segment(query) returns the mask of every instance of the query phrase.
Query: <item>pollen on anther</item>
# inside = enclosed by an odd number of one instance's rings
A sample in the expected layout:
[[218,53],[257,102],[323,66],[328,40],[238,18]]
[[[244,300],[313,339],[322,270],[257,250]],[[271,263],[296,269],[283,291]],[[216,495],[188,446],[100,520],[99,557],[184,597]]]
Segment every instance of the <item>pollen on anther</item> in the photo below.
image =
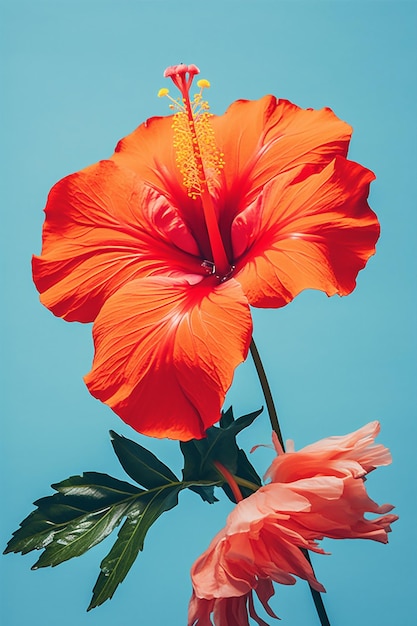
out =
[[163,97],[169,94],[169,89],[165,88],[161,88],[158,92],[158,97]]
[[[224,167],[223,153],[220,152],[216,145],[214,131],[210,119],[213,115],[207,111],[206,107],[202,107],[199,101],[199,106],[193,112],[194,129],[190,126],[190,122],[186,113],[181,111],[177,112],[173,117],[174,145],[176,153],[176,162],[183,178],[183,183],[186,188],[190,197],[195,198],[201,194],[202,188],[205,184],[210,188],[214,183],[216,177]],[[197,152],[201,158],[196,157]]]
[[[201,195],[205,189],[210,191],[216,184],[216,179],[224,166],[224,154],[217,148],[214,131],[210,120],[212,116],[208,102],[202,96],[203,88],[210,88],[210,81],[201,78],[196,84],[201,90],[190,99],[189,88],[193,78],[184,84],[184,76],[191,69],[181,66],[181,72],[177,72],[174,82],[180,90],[182,97],[175,100],[169,95],[167,89],[162,89],[158,92],[158,96],[167,96],[170,101],[169,108],[175,112],[172,119],[172,126],[174,133],[173,144],[177,166],[182,176],[184,185],[189,196],[194,199]],[[165,75],[173,76],[170,68],[170,73]]]
[[203,89],[204,88],[210,88],[210,86],[211,86],[209,81],[205,79],[201,79],[197,81],[197,86]]

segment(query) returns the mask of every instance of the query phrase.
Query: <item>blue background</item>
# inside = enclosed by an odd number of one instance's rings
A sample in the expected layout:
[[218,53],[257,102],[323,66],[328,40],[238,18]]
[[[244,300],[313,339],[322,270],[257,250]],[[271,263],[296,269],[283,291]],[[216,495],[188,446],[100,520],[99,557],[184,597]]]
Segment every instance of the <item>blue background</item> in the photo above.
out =
[[[393,502],[401,519],[394,525],[388,546],[364,541],[323,542],[332,555],[313,557],[317,576],[327,589],[325,600],[332,626],[413,626],[416,622],[415,474],[416,470],[416,258],[416,6],[415,2],[350,1],[165,2],[70,0],[5,0],[1,3],[2,163],[2,404],[1,469],[3,479],[1,545],[31,509],[31,501],[50,493],[49,484],[86,470],[103,471],[125,479],[112,452],[107,431],[111,428],[146,445],[179,473],[182,461],[175,442],[146,440],[121,423],[113,413],[90,396],[82,380],[92,361],[91,327],[56,319],[40,305],[31,279],[30,257],[40,251],[44,204],[50,187],[60,178],[111,154],[117,141],[149,116],[168,114],[166,100],[155,97],[159,88],[168,85],[161,75],[166,66],[180,62],[197,64],[213,85],[208,95],[213,112],[221,113],[237,98],[258,98],[269,92],[305,107],[330,107],[355,128],[349,156],[376,171],[370,200],[381,221],[382,233],[376,255],[359,276],[357,290],[350,297],[329,299],[321,293],[305,292],[283,310],[254,311],[255,335],[279,409],[284,436],[294,438],[298,448],[325,436],[347,433],[374,419],[382,421],[381,441],[392,449],[394,465],[377,470],[367,481],[369,493],[378,503]],[[86,555],[52,569],[29,571],[36,555],[2,557],[1,614],[4,626],[104,626],[130,622],[142,626],[185,625],[190,586],[188,569],[223,523],[231,505],[227,500],[209,507],[193,493],[182,493],[179,507],[164,515],[150,531],[143,551],[113,600],[87,614],[86,610],[101,560],[112,544],[112,537]],[[272,605],[286,625],[306,626],[318,624],[306,583],[300,581],[293,587],[277,586]],[[236,414],[256,409],[264,403],[250,358],[238,371],[226,405],[233,403]],[[238,440],[247,451],[255,443],[269,443],[270,431],[266,414]],[[262,448],[253,459],[262,474],[273,455]]]

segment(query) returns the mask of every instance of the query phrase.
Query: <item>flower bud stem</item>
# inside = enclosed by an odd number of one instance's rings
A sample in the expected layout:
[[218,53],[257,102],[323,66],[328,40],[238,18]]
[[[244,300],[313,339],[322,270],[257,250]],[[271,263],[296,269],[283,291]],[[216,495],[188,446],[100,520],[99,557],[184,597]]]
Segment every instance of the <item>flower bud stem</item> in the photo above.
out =
[[235,498],[236,502],[239,502],[243,500],[243,497],[234,476],[223,466],[223,464],[218,461],[214,461],[214,465],[218,471],[229,485]]

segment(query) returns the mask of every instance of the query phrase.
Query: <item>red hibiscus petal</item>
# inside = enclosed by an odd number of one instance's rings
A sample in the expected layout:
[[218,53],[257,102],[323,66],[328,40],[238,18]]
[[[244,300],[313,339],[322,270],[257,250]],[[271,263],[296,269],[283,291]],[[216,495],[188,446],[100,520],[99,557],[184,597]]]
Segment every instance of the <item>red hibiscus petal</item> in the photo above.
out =
[[199,255],[200,251],[196,241],[190,230],[181,217],[179,211],[169,203],[166,197],[150,187],[145,187],[146,191],[142,202],[143,208],[143,213],[154,230],[169,244],[173,244],[183,251],[195,256]]
[[132,171],[120,168],[111,161],[103,161],[59,181],[51,190],[45,210],[46,219],[43,231],[43,244],[41,256],[33,257],[33,274],[35,283],[41,294],[41,302],[57,315],[66,319],[86,322],[94,320],[105,300],[125,283],[144,274],[163,272],[167,275],[182,272],[201,271],[199,259],[193,259],[188,253],[198,252],[195,241],[173,207],[155,191],[144,185]]
[[[241,208],[254,200],[264,185],[279,173],[301,166],[306,175],[323,167],[337,156],[346,156],[352,128],[339,119],[327,108],[321,110],[303,109],[285,100],[278,100],[272,96],[266,96],[256,101],[238,100],[231,105],[223,116],[212,115],[211,121],[215,134],[217,147],[224,153],[225,167],[216,187],[216,191],[222,199],[220,222],[227,226],[230,214],[233,218]],[[138,174],[140,178],[156,188],[181,208],[182,215],[192,221],[193,205],[182,182],[173,142],[172,116],[151,118],[119,142],[111,160]]]
[[129,169],[139,175],[140,178],[158,187],[166,188],[163,182],[165,172],[169,172],[169,179],[179,185],[181,178],[175,160],[175,153],[173,143],[173,133],[172,126],[173,116],[166,117],[154,117],[149,119],[127,136],[119,141],[111,160],[120,165]]
[[327,107],[321,110],[303,109],[285,100],[278,100],[272,96],[266,96],[256,101],[239,100],[233,103],[223,116],[213,117],[212,121],[218,145],[224,154],[224,178],[228,189],[241,188],[242,182],[249,181],[251,198],[255,198],[260,189],[278,174],[293,168],[301,166],[310,172],[325,165],[337,156],[346,156],[352,128],[340,119]]
[[204,258],[208,258],[210,249],[202,207],[199,199],[194,200],[188,196],[188,190],[183,183],[183,178],[176,161],[176,152],[174,147],[173,116],[166,117],[154,117],[149,119],[130,134],[119,141],[111,160],[120,166],[137,174],[140,179],[166,197],[169,203],[176,206],[181,217],[191,228],[198,240],[201,253]]
[[262,212],[263,193],[260,193],[257,198],[236,216],[232,223],[231,236],[231,240],[234,259],[239,259],[250,247],[259,235],[261,224],[260,216]]
[[373,173],[359,165],[338,157],[320,172],[294,183],[293,172],[280,176],[264,190],[263,207],[260,217],[262,224],[259,237],[238,262],[235,277],[241,284],[251,304],[260,307],[277,307],[285,305],[303,290],[308,288],[321,290],[330,295],[346,295],[354,289],[357,275],[375,251],[375,245],[379,235],[379,225],[376,217],[367,203],[369,184],[374,178]]
[[206,429],[218,421],[226,392],[230,386],[236,366],[246,358],[251,337],[252,325],[248,303],[239,284],[234,279],[218,285],[211,277],[193,285],[188,282],[158,277],[146,277],[127,284],[107,300],[97,318],[93,330],[96,351],[92,371],[84,378],[92,395],[106,403],[126,422],[136,430],[146,435],[184,440],[204,437]]

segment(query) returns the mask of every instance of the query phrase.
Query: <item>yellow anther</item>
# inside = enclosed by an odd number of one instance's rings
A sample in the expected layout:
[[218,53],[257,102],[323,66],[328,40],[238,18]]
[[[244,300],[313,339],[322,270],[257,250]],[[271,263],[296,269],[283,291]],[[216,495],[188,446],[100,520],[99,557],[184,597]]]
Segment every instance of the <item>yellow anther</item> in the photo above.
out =
[[193,129],[190,125],[190,121],[186,112],[179,112],[175,114],[173,119],[174,141],[177,165],[183,177],[183,183],[188,191],[188,195],[194,199],[201,194],[203,185],[207,185],[210,189],[215,183],[215,179],[224,167],[223,153],[219,151],[216,145],[214,131],[209,120],[212,116],[205,108],[196,112],[193,117]]
[[174,83],[180,90],[182,97],[175,100],[168,94],[168,89],[164,88],[159,90],[158,97],[167,96],[170,102],[169,108],[175,112],[172,121],[172,127],[174,132],[173,143],[176,155],[176,162],[183,179],[183,183],[189,196],[194,199],[201,195],[205,189],[211,191],[216,184],[216,179],[224,166],[224,156],[216,146],[215,135],[211,122],[212,116],[208,102],[203,100],[202,89],[210,87],[210,81],[201,78],[197,83],[200,91],[190,99],[189,89],[192,82],[186,82],[184,77],[190,70],[183,70],[182,65],[180,75],[174,74]]
[[169,89],[165,88],[161,88],[158,92],[158,97],[163,97],[168,95],[169,91]]

